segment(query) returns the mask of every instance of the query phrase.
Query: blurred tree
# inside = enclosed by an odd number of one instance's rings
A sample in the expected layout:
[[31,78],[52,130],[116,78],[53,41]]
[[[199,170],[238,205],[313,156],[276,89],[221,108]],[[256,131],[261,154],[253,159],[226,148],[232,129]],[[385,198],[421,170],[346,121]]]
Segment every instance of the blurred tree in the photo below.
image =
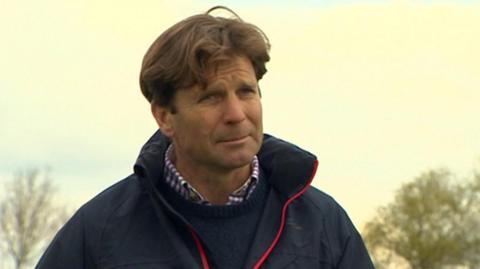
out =
[[5,255],[10,256],[16,269],[25,268],[25,266],[34,262],[42,248],[51,238],[60,226],[64,223],[67,218],[66,209],[61,207],[56,206],[54,201],[55,191],[50,179],[48,169],[42,172],[37,169],[26,169],[16,173],[12,181],[6,183],[3,198],[0,202],[0,234],[1,242],[0,246]]
[[452,175],[446,170],[432,170],[417,177],[413,182],[405,184],[397,191],[393,202],[386,206],[379,208],[377,215],[365,225],[364,235],[366,243],[376,263],[379,268],[405,268],[401,263],[413,269],[468,268],[479,268],[480,262],[480,173],[475,173],[473,179],[463,184],[452,182]]
[[470,247],[466,252],[469,268],[480,268],[480,171],[475,171],[474,178],[472,182],[466,185],[464,192],[470,197],[468,200],[470,204],[467,205],[467,208],[471,208],[471,214],[468,215],[470,219],[466,222],[470,226],[466,226],[465,229],[471,231],[473,235],[468,238]]

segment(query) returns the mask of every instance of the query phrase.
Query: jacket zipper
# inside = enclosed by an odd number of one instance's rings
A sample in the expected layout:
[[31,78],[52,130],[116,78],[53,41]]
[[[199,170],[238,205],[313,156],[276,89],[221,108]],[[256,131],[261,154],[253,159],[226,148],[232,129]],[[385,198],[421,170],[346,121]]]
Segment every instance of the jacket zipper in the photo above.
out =
[[[305,193],[310,186],[316,173],[318,165],[318,160],[316,160],[313,169],[312,174],[306,185],[300,191],[290,198],[287,201],[283,206],[281,216],[281,221],[280,226],[275,238],[272,243],[260,259],[254,266],[253,269],[258,269],[262,266],[273,251],[279,240],[282,234],[285,225],[286,217],[286,212],[289,205],[295,200]],[[200,255],[202,263],[204,269],[210,269],[207,258],[206,253],[202,245],[198,236],[192,227],[189,227],[191,233],[196,245]]]

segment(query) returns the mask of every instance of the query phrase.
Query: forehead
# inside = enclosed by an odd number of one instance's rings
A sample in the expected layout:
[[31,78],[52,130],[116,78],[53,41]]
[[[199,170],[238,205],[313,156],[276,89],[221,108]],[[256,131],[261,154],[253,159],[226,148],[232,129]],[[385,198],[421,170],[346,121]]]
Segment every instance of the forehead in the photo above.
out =
[[251,62],[247,57],[243,56],[235,56],[222,61],[214,65],[207,67],[205,75],[205,78],[208,85],[225,82],[247,82],[251,83],[256,82],[256,78],[255,73],[253,66]]
[[173,99],[178,100],[181,96],[193,98],[204,91],[225,89],[229,87],[237,88],[239,87],[248,86],[253,88],[257,87],[256,73],[250,60],[245,56],[235,56],[221,61],[221,62],[207,66],[204,75],[204,83],[198,83],[188,87],[179,88]]

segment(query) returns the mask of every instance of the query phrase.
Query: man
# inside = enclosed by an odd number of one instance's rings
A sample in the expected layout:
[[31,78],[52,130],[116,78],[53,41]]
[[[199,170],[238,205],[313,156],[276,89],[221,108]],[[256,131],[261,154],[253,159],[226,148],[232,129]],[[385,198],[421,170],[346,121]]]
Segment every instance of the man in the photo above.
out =
[[208,13],[190,17],[172,26],[155,41],[145,55],[140,76],[141,90],[151,105],[151,111],[160,128],[143,147],[134,168],[133,174],[103,192],[83,206],[59,232],[37,265],[38,269],[75,268],[133,268],[357,268],[374,268],[361,238],[342,208],[329,196],[310,186],[317,164],[315,156],[293,145],[262,133],[262,109],[258,82],[266,72],[265,64],[269,59],[269,41],[260,29],[237,18],[230,19],[210,16],[213,7]]

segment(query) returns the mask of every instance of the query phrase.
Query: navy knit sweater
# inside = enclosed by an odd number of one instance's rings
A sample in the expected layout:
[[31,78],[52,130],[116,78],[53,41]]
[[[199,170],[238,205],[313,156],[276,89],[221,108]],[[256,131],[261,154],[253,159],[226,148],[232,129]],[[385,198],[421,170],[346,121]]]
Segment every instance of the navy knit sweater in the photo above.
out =
[[175,208],[182,215],[191,223],[200,237],[207,254],[211,267],[217,269],[231,269],[242,268],[255,234],[257,224],[263,211],[269,187],[261,172],[258,184],[247,200],[239,204],[222,206],[210,205],[203,205],[186,200],[169,188],[162,188],[162,191],[166,198]]

